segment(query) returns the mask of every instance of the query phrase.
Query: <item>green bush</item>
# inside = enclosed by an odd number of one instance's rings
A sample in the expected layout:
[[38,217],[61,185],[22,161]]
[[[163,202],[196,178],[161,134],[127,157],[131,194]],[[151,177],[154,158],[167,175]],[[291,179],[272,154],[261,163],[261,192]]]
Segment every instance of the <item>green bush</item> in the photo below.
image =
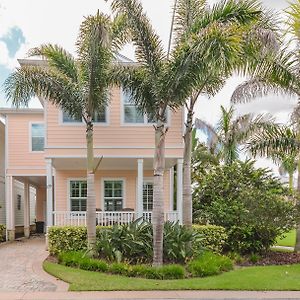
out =
[[230,165],[212,166],[209,171],[203,174],[194,173],[195,188],[193,198],[194,220],[199,223],[208,223],[224,227],[228,235],[228,239],[226,243],[226,250],[241,253],[261,252],[268,250],[275,241],[277,236],[279,236],[295,227],[299,220],[299,205],[294,206],[293,201],[287,201],[289,197],[288,190],[272,174],[269,170],[260,168],[256,169],[253,161],[241,162],[237,161]]
[[224,247],[228,238],[228,236],[226,232],[224,227],[220,226],[212,225],[195,225],[197,224],[193,225],[193,230],[199,233],[202,237],[201,242],[201,246],[206,249],[215,253],[222,253]]
[[114,274],[135,277],[142,277],[150,279],[179,279],[185,277],[185,270],[183,266],[179,265],[165,265],[161,267],[154,267],[147,265],[130,265],[126,263],[113,263],[109,265],[105,262],[101,260],[97,259],[93,259],[86,256],[84,252],[79,252],[71,251],[69,252],[62,252],[58,255],[58,259],[59,263],[69,267],[74,267],[89,271],[108,272]]
[[217,254],[210,252],[206,252],[198,258],[192,261],[188,264],[188,270],[192,275],[194,277],[203,277],[215,275],[222,273],[220,272],[228,271],[233,269],[233,264],[231,260],[227,257]]
[[0,225],[0,242],[1,242],[5,241],[6,235],[6,229],[5,225],[1,224]]

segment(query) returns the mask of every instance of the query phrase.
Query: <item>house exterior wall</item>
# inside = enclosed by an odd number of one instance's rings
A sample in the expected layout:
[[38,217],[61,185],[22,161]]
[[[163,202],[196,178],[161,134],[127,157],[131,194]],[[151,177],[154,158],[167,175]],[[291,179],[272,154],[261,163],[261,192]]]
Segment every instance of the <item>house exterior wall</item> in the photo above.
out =
[[[120,88],[113,88],[111,92],[111,97],[107,112],[107,124],[94,124],[94,139],[95,155],[107,155],[116,156],[120,155],[137,156],[153,156],[154,150],[154,135],[153,124],[124,124],[122,119],[123,117],[123,104],[121,98],[121,92]],[[67,155],[71,151],[73,155],[81,156],[85,154],[86,143],[85,140],[85,127],[84,123],[70,124],[62,123],[62,114],[60,109],[48,102],[45,106],[46,110],[45,117],[47,130],[46,134],[47,144],[45,155],[50,157],[56,155]],[[175,112],[169,111],[168,115],[169,119],[168,122],[169,130],[166,137],[166,156],[182,157],[183,141],[182,137],[183,123],[183,108]]]
[[31,152],[31,123],[44,123],[43,114],[29,114],[31,113],[23,114],[17,113],[15,114],[8,114],[6,118],[7,133],[8,137],[7,144],[8,155],[7,166],[7,174],[17,175],[21,174],[30,175],[30,174],[43,173],[45,174],[45,167],[44,152]]
[[[137,171],[129,170],[123,170],[121,171],[100,171],[96,173],[95,178],[96,207],[103,210],[104,205],[103,202],[103,179],[116,179],[124,179],[124,197],[123,208],[131,208],[136,210],[137,177]],[[60,171],[56,171],[55,184],[56,187],[55,192],[55,204],[54,211],[70,211],[69,188],[69,181],[78,179],[79,180],[86,179],[86,173],[84,170],[80,171],[66,171],[62,170]],[[170,193],[169,174],[167,170],[164,175],[165,207],[164,205],[165,211],[170,211]],[[153,174],[153,171],[144,171],[144,178],[152,178]]]

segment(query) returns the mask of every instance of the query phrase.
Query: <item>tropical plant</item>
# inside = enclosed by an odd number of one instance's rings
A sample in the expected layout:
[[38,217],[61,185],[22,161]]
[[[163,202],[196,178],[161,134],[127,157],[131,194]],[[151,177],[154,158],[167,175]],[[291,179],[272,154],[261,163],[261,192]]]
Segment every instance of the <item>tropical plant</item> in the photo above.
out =
[[299,204],[295,205],[293,201],[286,200],[295,200],[289,193],[288,189],[283,186],[270,170],[261,168],[254,168],[254,161],[247,161],[245,162],[235,161],[230,165],[222,165],[214,167],[206,175],[199,174],[198,180],[194,181],[195,189],[193,196],[194,206],[194,216],[195,222],[213,224],[224,227],[228,235],[228,239],[226,245],[227,250],[242,253],[257,252],[266,251],[275,241],[277,237],[287,232],[293,228],[299,220]]
[[[206,10],[200,15],[195,15],[193,24],[186,33],[183,23],[176,28],[177,35],[175,44],[171,53],[165,53],[160,39],[154,30],[139,1],[135,0],[113,0],[112,7],[115,13],[125,14],[135,48],[136,56],[138,63],[135,67],[123,67],[116,70],[116,81],[122,84],[124,89],[132,95],[135,103],[140,109],[142,113],[146,113],[155,123],[154,192],[153,215],[153,224],[154,236],[153,245],[154,249],[153,264],[157,266],[162,264],[163,237],[163,177],[165,165],[165,137],[167,132],[166,117],[167,109],[175,110],[182,106],[199,85],[199,77],[204,77],[208,80],[217,80],[220,74],[231,73],[233,62],[240,55],[243,41],[243,34],[251,25],[259,20],[262,15],[262,9],[257,1],[237,1],[233,0],[223,1],[210,10]],[[216,74],[210,70],[217,70]],[[189,202],[184,205],[190,207]],[[200,10],[204,6],[196,8]],[[227,26],[225,31],[223,25]]]
[[88,246],[93,256],[95,251],[96,231],[96,205],[94,183],[94,175],[97,168],[94,163],[93,142],[93,124],[95,116],[107,105],[109,97],[109,88],[112,82],[110,72],[112,68],[113,55],[119,48],[125,38],[122,29],[122,17],[120,16],[114,20],[98,11],[96,15],[86,17],[80,27],[79,34],[76,42],[78,59],[74,58],[71,54],[58,45],[46,44],[30,50],[29,56],[43,56],[47,61],[47,67],[30,65],[22,66],[10,75],[5,82],[5,92],[7,97],[15,106],[26,105],[34,95],[46,100],[61,108],[72,117],[82,118],[86,124],[87,166],[87,212]]
[[239,154],[241,150],[240,146],[245,142],[253,135],[264,130],[273,124],[273,119],[268,115],[259,115],[255,117],[251,114],[246,114],[238,117],[234,117],[234,109],[232,106],[227,110],[221,105],[221,110],[222,114],[215,129],[211,124],[210,124],[203,120],[199,119],[195,119],[195,127],[205,133],[207,137],[207,145],[211,152],[219,154],[218,155],[225,164],[231,164],[239,158]]
[[[183,40],[187,40],[195,33],[194,29],[197,28],[199,19],[214,19],[216,14],[223,15],[223,20],[218,22],[218,26],[222,34],[226,34],[229,26],[238,26],[237,31],[241,30],[240,38],[242,36],[240,51],[234,53],[222,52],[223,58],[228,59],[227,68],[222,65],[215,64],[204,73],[197,74],[195,87],[187,99],[185,105],[187,110],[184,137],[183,184],[183,223],[191,227],[192,221],[192,203],[191,180],[191,164],[192,136],[194,108],[200,95],[213,96],[224,86],[226,80],[232,75],[233,71],[240,70],[244,72],[251,72],[252,68],[256,61],[256,57],[265,56],[267,53],[272,52],[277,48],[277,23],[273,16],[268,12],[261,12],[260,17],[256,22],[246,25],[240,17],[240,13],[245,10],[248,5],[256,5],[255,1],[240,3],[238,10],[236,6],[236,1],[222,1],[211,7],[209,7],[207,0],[175,0],[173,18],[171,29],[169,45],[170,52],[172,36],[174,36],[174,48]],[[203,64],[210,64],[211,62],[204,55],[201,62]],[[227,9],[219,13],[222,6],[227,7]],[[213,47],[211,43],[207,46]]]

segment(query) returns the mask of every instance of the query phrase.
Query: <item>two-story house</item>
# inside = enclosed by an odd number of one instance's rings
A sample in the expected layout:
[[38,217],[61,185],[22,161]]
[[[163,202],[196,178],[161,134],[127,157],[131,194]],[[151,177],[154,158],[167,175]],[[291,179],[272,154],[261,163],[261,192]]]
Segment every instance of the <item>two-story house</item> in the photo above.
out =
[[[72,118],[59,108],[41,98],[42,109],[2,109],[0,113],[6,118],[6,140],[7,158],[5,167],[6,173],[5,180],[6,184],[7,226],[10,239],[14,239],[15,222],[13,204],[13,181],[18,180],[24,183],[26,196],[30,184],[36,187],[36,221],[45,221],[47,226],[58,225],[84,225],[86,221],[86,204],[87,198],[85,125],[82,119]],[[95,183],[97,214],[97,223],[101,225],[129,222],[138,217],[143,217],[151,221],[151,213],[153,202],[153,177],[154,133],[153,124],[148,116],[141,114],[132,102],[130,96],[123,92],[121,88],[115,87],[111,89],[111,95],[109,106],[95,116],[94,133],[95,166],[101,158],[101,162],[95,176]],[[176,112],[168,111],[167,115],[168,131],[166,141],[166,168],[164,176],[165,212],[165,218],[172,220],[181,220],[182,210],[182,173],[184,112],[182,108]],[[44,61],[20,60],[20,64],[42,64]],[[28,197],[24,196],[24,207],[28,211],[26,203]],[[26,218],[25,223],[25,230],[29,226]]]

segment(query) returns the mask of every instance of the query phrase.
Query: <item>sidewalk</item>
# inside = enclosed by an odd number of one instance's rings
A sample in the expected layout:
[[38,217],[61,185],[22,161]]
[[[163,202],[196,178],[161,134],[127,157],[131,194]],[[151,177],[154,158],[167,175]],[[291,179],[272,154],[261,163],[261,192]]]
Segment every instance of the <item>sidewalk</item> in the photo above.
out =
[[82,299],[86,300],[107,299],[181,299],[204,299],[208,300],[217,299],[215,300],[224,299],[277,299],[275,300],[284,299],[300,299],[300,292],[287,291],[285,292],[270,292],[226,291],[146,291],[140,292],[130,291],[114,292],[38,292],[8,293],[0,293],[0,299],[19,300],[24,299],[29,300],[73,300]]

